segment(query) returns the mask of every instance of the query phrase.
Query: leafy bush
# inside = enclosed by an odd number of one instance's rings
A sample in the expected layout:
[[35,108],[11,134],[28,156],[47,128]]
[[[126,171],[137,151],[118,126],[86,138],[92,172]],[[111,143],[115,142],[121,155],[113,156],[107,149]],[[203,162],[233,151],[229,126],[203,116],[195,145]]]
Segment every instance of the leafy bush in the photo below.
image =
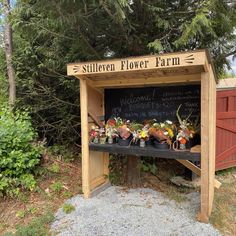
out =
[[40,155],[41,150],[40,146],[33,145],[33,142],[36,137],[36,133],[33,128],[31,124],[31,120],[28,113],[29,112],[11,111],[7,108],[2,108],[0,111],[0,195],[5,195],[14,196],[19,194],[21,188],[29,190],[33,190],[36,184],[36,182],[32,173],[32,172],[40,160]]

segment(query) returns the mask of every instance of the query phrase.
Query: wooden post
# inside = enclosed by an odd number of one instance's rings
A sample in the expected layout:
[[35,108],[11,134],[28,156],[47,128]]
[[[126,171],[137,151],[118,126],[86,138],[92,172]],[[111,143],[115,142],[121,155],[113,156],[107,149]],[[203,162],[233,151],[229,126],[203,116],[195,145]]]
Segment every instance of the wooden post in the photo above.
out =
[[214,148],[215,148],[214,143],[215,143],[214,138],[214,130],[215,120],[214,115],[215,108],[213,107],[215,103],[214,98],[215,98],[214,91],[214,82],[211,74],[212,72],[209,66],[209,71],[201,74],[201,211],[199,215],[199,220],[206,223],[209,221],[209,216],[211,212],[213,200],[214,192]]
[[88,101],[87,88],[87,84],[85,79],[80,79],[80,94],[81,114],[81,131],[82,151],[82,187],[85,199],[90,197],[90,168],[88,139]]
[[134,155],[130,155],[128,156],[127,167],[127,174],[126,172],[127,181],[128,185],[135,187],[139,186],[140,184],[140,157]]

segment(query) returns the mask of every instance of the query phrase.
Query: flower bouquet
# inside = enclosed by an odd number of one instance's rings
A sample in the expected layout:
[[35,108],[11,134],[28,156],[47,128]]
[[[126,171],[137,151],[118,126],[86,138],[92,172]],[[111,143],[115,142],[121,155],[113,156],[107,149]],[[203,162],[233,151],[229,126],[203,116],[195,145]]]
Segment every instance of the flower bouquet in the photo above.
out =
[[[182,119],[179,114],[179,110],[181,107],[181,105],[180,105],[177,110],[176,115],[178,119],[179,123],[179,125],[178,132],[176,137],[177,147],[173,146],[174,150],[178,149],[182,150],[186,150],[186,146],[187,142],[189,142],[194,136],[194,135],[196,132],[194,128],[189,120],[191,113],[189,115],[186,119]],[[178,144],[179,142],[179,146]]]
[[143,127],[143,125],[139,123],[133,122],[129,124],[129,128],[131,132],[132,136],[132,140],[131,143],[136,144],[138,144],[140,137],[140,133]]
[[129,120],[124,120],[119,117],[118,118],[114,118],[116,121],[116,129],[119,136],[118,140],[118,144],[122,146],[128,146],[130,143],[132,139],[132,135],[130,130],[129,128],[129,124],[130,124]]
[[104,128],[100,128],[99,131],[99,143],[101,144],[105,144],[106,143],[106,139],[107,139],[106,133]]
[[114,119],[109,119],[106,124],[105,128],[106,132],[106,136],[108,137],[108,143],[111,144],[113,143],[114,139],[114,138],[118,137],[118,135],[116,127],[116,120]]
[[144,126],[143,127],[139,134],[140,143],[140,147],[145,147],[146,145],[146,143],[149,139],[149,125],[147,124]]
[[171,147],[173,136],[174,138],[174,132],[175,126],[172,121],[166,120],[165,122],[155,123],[149,128],[149,134],[154,137],[155,141],[154,142],[155,147],[161,149],[169,149],[170,145]]
[[89,134],[90,142],[97,143],[95,144],[99,143],[99,127],[97,126],[93,126],[92,125],[91,130]]

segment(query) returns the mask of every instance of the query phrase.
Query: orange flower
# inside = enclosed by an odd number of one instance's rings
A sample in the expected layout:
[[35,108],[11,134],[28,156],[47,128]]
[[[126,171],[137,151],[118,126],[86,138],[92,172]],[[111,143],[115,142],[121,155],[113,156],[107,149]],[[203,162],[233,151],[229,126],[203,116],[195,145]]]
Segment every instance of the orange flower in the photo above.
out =
[[179,141],[181,144],[186,144],[187,140],[184,138],[180,138]]

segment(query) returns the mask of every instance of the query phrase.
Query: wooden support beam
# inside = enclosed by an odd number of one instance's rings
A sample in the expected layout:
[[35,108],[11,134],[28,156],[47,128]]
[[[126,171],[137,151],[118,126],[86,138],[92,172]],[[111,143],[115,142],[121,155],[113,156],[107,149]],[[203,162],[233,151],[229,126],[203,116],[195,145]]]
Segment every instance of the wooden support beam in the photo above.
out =
[[97,126],[101,127],[104,125],[102,123],[93,112],[89,109],[88,110],[88,114],[92,119]]
[[80,79],[80,93],[81,113],[81,130],[82,136],[81,134],[82,148],[82,187],[85,199],[90,197],[91,188],[90,190],[90,174],[89,176],[90,168],[89,154],[88,137],[88,131],[89,133],[88,126],[88,99],[87,88],[87,84],[86,80],[82,79]]
[[[183,160],[177,159],[178,163],[179,162],[192,171],[196,174],[196,175],[201,176],[201,169],[195,165],[191,162],[187,160]],[[215,179],[214,182],[214,187],[218,189],[220,188],[221,184],[218,180]]]
[[189,82],[187,83],[199,82],[200,78],[199,74],[191,74],[193,75],[188,75],[182,76],[184,75],[178,76],[168,76],[156,77],[158,76],[152,77],[146,77],[145,79],[145,76],[141,78],[133,77],[134,76],[124,77],[120,76],[119,78],[106,80],[98,80],[93,82],[93,86],[97,88],[102,88],[107,87],[105,88],[120,87],[129,87],[148,86],[160,84],[178,83],[180,82],[184,83]]

